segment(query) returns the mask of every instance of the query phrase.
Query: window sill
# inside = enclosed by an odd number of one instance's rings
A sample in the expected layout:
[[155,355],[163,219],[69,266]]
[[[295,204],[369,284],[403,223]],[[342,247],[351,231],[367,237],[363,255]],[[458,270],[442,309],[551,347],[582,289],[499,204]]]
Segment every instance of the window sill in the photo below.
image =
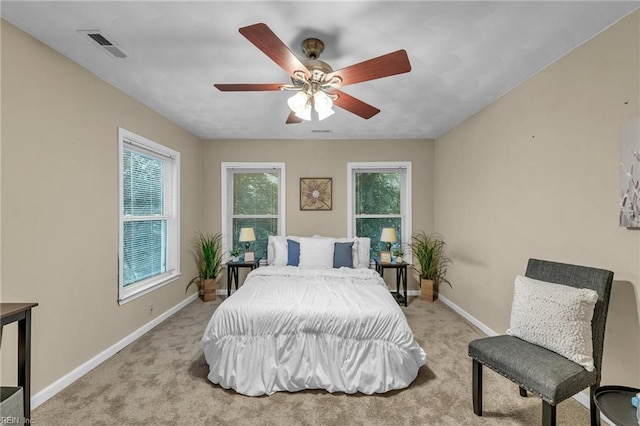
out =
[[175,272],[173,273],[163,274],[162,276],[154,277],[136,284],[134,288],[126,291],[126,294],[120,296],[117,303],[121,306],[168,284],[180,278],[181,274],[180,272]]

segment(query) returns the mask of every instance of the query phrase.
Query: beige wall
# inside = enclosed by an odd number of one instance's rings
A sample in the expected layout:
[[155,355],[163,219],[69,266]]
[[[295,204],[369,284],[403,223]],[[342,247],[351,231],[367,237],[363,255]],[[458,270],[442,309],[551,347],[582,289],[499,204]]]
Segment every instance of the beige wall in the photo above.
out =
[[[117,126],[123,127],[181,152],[181,239],[190,240],[201,223],[201,141],[7,22],[2,22],[2,224],[2,267],[1,298],[2,302],[31,301],[41,303],[33,312],[33,358],[32,379],[33,391],[37,392],[150,321],[148,306],[154,304],[154,317],[184,300],[186,282],[195,272],[188,246],[183,243],[181,257],[183,278],[122,306],[117,305],[118,183],[117,166]],[[2,344],[2,368],[3,384],[15,380],[15,327],[7,328]]]
[[[185,298],[184,285],[194,272],[188,244],[197,230],[220,231],[220,162],[225,161],[277,161],[286,163],[287,212],[286,234],[344,236],[347,230],[346,189],[348,161],[413,161],[413,229],[443,232],[455,261],[450,276],[454,289],[442,288],[444,295],[496,331],[504,331],[508,325],[514,275],[523,272],[529,256],[610,268],[616,273],[605,347],[604,382],[637,385],[640,381],[640,232],[618,228],[618,158],[619,126],[625,119],[639,115],[639,12],[631,16],[551,66],[434,142],[430,140],[367,140],[341,141],[215,140],[203,142],[12,26],[2,21],[1,223],[2,233],[1,301],[40,301],[34,312],[33,379],[34,393],[42,389],[151,320],[146,309],[153,303],[156,316]],[[181,259],[184,278],[121,307],[117,305],[117,125],[182,152]],[[301,212],[298,208],[298,178],[306,176],[332,176],[334,188],[333,212]],[[8,328],[4,334],[1,354],[3,383],[15,377],[15,328]]]
[[[347,235],[347,163],[359,161],[412,161],[412,188],[413,230],[423,230],[430,233],[433,229],[433,140],[222,140],[205,141],[203,158],[205,166],[203,171],[205,210],[204,223],[207,230],[221,231],[221,162],[238,161],[262,161],[285,162],[286,186],[286,235],[310,236],[316,234],[339,237]],[[299,211],[299,177],[333,177],[333,211]],[[408,289],[418,289],[417,283],[411,279]]]
[[640,12],[636,12],[564,57],[435,141],[435,229],[445,236],[455,263],[450,273],[453,289],[443,288],[445,296],[495,331],[502,333],[508,328],[514,276],[525,272],[527,258],[533,257],[605,268],[615,272],[605,341],[603,382],[637,386],[640,378],[640,231],[618,228],[620,126],[625,120],[639,115]]

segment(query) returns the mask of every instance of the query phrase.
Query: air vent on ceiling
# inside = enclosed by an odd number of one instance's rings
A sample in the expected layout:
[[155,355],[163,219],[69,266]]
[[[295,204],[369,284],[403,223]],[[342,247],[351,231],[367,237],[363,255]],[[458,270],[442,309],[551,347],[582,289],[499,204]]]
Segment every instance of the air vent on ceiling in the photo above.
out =
[[332,132],[330,130],[320,129],[314,129],[310,131],[313,133],[328,133]]
[[105,51],[114,57],[119,58],[126,58],[127,56],[124,52],[107,38],[102,31],[98,30],[78,30],[78,34],[79,33],[98,45]]

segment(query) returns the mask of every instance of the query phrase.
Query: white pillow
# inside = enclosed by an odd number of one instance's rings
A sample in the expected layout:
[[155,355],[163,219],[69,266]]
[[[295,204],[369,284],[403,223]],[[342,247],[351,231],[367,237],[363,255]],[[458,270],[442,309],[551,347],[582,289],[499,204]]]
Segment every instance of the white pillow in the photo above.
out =
[[300,254],[299,267],[304,268],[333,268],[334,238],[318,238],[300,237]]
[[598,299],[598,294],[593,290],[545,282],[522,276],[517,276],[515,282],[510,328],[506,333],[555,352],[582,366],[588,371],[594,371],[592,333],[591,322],[595,305]]
[[357,237],[355,239],[354,246],[357,250],[353,257],[353,268],[368,268],[370,264],[370,238],[366,237]]
[[268,236],[267,257],[267,264],[274,266],[287,266],[288,257],[287,238],[284,236]]

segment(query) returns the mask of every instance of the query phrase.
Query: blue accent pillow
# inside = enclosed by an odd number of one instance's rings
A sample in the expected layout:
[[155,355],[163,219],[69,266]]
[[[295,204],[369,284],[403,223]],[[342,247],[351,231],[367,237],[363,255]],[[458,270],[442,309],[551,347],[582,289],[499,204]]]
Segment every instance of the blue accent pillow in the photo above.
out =
[[299,266],[300,250],[300,243],[287,238],[288,256],[287,266]]
[[353,261],[352,252],[353,242],[345,242],[341,243],[334,243],[334,254],[333,267],[335,268],[346,267],[353,268]]

